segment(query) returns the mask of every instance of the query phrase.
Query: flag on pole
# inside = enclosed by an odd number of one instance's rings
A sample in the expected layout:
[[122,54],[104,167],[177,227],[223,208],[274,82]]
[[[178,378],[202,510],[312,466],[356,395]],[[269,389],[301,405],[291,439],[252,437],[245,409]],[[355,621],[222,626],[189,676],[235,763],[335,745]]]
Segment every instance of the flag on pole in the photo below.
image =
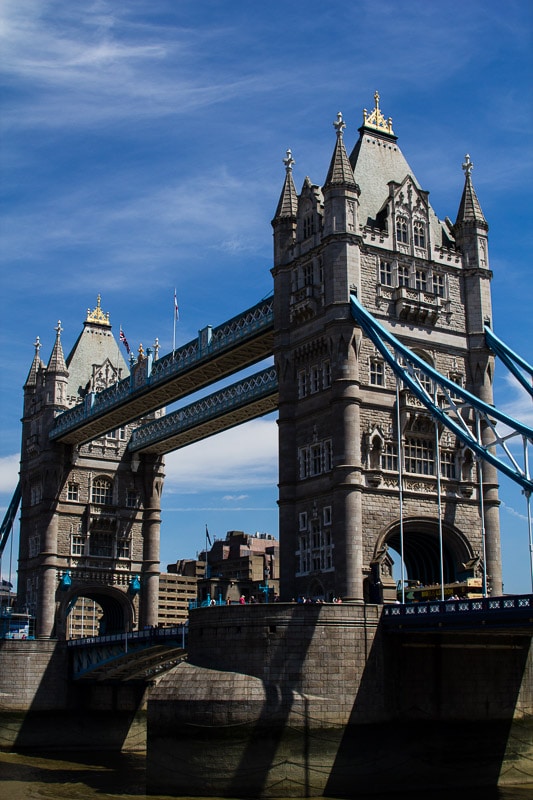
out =
[[209,534],[207,524],[206,525],[206,542],[207,540],[212,547],[212,542]]
[[175,289],[174,296],[174,316],[175,320],[179,320],[179,310],[176,291]]
[[119,338],[121,342],[124,346],[128,354],[130,353],[130,348],[129,344],[121,327],[120,326]]

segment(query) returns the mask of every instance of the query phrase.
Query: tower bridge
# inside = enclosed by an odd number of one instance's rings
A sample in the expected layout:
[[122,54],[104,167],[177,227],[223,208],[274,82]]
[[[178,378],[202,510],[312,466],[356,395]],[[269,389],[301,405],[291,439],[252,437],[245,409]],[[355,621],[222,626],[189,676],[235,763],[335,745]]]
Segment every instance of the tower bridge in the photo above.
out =
[[[335,144],[325,183],[320,187],[306,178],[298,195],[294,182],[292,153],[287,151],[284,182],[274,218],[274,295],[217,327],[205,326],[196,339],[160,358],[157,345],[124,362],[99,297],[68,357],[63,354],[60,323],[47,365],[41,359],[39,338],[24,390],[20,494],[19,604],[36,615],[38,637],[67,636],[67,617],[76,596],[99,600],[110,633],[140,629],[157,621],[161,497],[164,481],[163,454],[277,409],[279,437],[279,511],[282,595],[287,599],[298,595],[365,603],[395,599],[392,550],[400,555],[403,578],[433,585],[470,579],[482,583],[484,594],[502,594],[498,505],[498,471],[517,481],[529,499],[532,487],[528,458],[533,432],[493,407],[494,354],[519,374],[532,374],[530,365],[507,350],[492,333],[488,227],[472,183],[472,161],[465,157],[465,179],[455,223],[439,220],[399,148],[389,120],[385,123],[377,100],[373,113],[366,114],[350,157],[346,149],[342,114],[335,120]],[[163,408],[273,356],[275,365],[165,415]],[[3,544],[15,514],[12,507],[2,531]],[[510,436],[520,437],[520,456]]]

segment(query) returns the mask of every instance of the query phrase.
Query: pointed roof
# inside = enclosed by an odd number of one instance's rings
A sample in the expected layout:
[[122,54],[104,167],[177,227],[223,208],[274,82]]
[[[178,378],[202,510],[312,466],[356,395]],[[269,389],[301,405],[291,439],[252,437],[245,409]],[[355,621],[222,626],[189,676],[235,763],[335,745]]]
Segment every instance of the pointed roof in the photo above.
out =
[[286,174],[284,184],[278,205],[276,211],[274,219],[292,217],[297,217],[298,199],[292,175],[292,167],[295,162],[292,158],[291,150],[287,148],[286,156],[283,160],[286,170]]
[[465,185],[463,191],[455,224],[468,223],[475,222],[488,227],[472,183],[471,174],[473,167],[469,154],[466,154],[462,167],[465,173]]
[[336,129],[337,137],[336,144],[324,186],[337,185],[341,185],[356,188],[353,170],[346,151],[343,139],[343,131],[346,126],[343,120],[342,113],[338,112],[336,121],[332,123]]
[[91,385],[94,373],[94,369],[107,363],[111,366],[114,372],[124,378],[129,375],[129,369],[120,351],[119,346],[113,335],[108,313],[102,312],[100,304],[101,298],[98,294],[96,308],[92,311],[88,309],[83,328],[66,360],[69,378],[67,392],[70,397],[83,398]]
[[48,364],[47,369],[49,373],[61,374],[67,376],[68,376],[68,372],[65,361],[60,336],[62,330],[60,320],[56,327],[56,338]]
[[25,383],[24,388],[37,385],[37,374],[44,366],[39,354],[40,349],[41,347],[40,338],[38,335],[34,343],[35,351],[34,357]]

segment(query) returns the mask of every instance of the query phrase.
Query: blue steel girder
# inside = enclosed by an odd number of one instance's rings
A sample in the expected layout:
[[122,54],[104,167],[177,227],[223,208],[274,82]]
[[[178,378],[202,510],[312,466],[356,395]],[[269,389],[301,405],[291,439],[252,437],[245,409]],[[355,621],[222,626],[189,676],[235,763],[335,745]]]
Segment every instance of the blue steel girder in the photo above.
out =
[[[533,398],[533,367],[517,354],[495,335],[489,327],[485,326],[485,339],[488,346],[502,361],[529,394]],[[524,372],[529,373],[529,380],[524,374]]]
[[84,402],[58,415],[50,435],[52,440],[73,444],[82,444],[135,420],[263,360],[273,354],[273,301],[271,297],[215,328],[208,327],[199,332],[198,338],[156,360],[149,356],[133,367],[131,376],[98,393],[91,393]]
[[276,410],[278,405],[278,384],[275,367],[270,367],[239,381],[168,415],[152,421],[138,428],[133,432],[129,445],[129,451],[162,454],[167,453]]
[[1,558],[13,526],[20,502],[21,498],[21,486],[19,481],[18,483],[3,520],[0,531],[0,558]]
[[[376,347],[395,374],[415,395],[435,419],[455,434],[462,443],[471,449],[478,458],[488,462],[521,486],[528,496],[533,490],[533,482],[530,475],[528,460],[528,447],[533,446],[533,430],[483,401],[440,373],[404,345],[365,310],[353,292],[350,297],[352,316]],[[524,466],[520,465],[508,446],[508,441],[519,438],[524,456]],[[419,378],[420,374],[429,378],[435,388],[435,397],[431,396]],[[492,441],[483,444],[480,433],[482,425],[488,427],[492,434]],[[497,431],[497,422],[505,426],[502,435]],[[499,456],[501,451],[506,460]]]

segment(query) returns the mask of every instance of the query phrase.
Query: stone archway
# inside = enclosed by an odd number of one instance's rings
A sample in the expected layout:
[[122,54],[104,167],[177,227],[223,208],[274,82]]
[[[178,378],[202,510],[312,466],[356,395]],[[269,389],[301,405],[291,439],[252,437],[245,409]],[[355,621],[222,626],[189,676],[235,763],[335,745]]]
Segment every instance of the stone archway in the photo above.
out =
[[124,633],[133,630],[134,624],[137,614],[130,595],[113,587],[95,585],[73,586],[60,600],[56,609],[56,623],[57,639],[70,639],[68,622],[68,618],[77,600],[83,598],[95,602],[101,610],[99,617],[97,635]]
[[[403,521],[403,538],[404,560],[407,579],[427,586],[441,583],[441,560],[438,522],[434,518],[412,517]],[[476,557],[466,536],[453,526],[442,524],[442,565],[445,584],[460,581]],[[387,528],[376,544],[374,559],[376,563],[382,561],[383,554],[393,549],[399,558],[401,551],[401,539],[400,524],[397,520]],[[373,596],[380,593],[375,579],[371,577]]]

